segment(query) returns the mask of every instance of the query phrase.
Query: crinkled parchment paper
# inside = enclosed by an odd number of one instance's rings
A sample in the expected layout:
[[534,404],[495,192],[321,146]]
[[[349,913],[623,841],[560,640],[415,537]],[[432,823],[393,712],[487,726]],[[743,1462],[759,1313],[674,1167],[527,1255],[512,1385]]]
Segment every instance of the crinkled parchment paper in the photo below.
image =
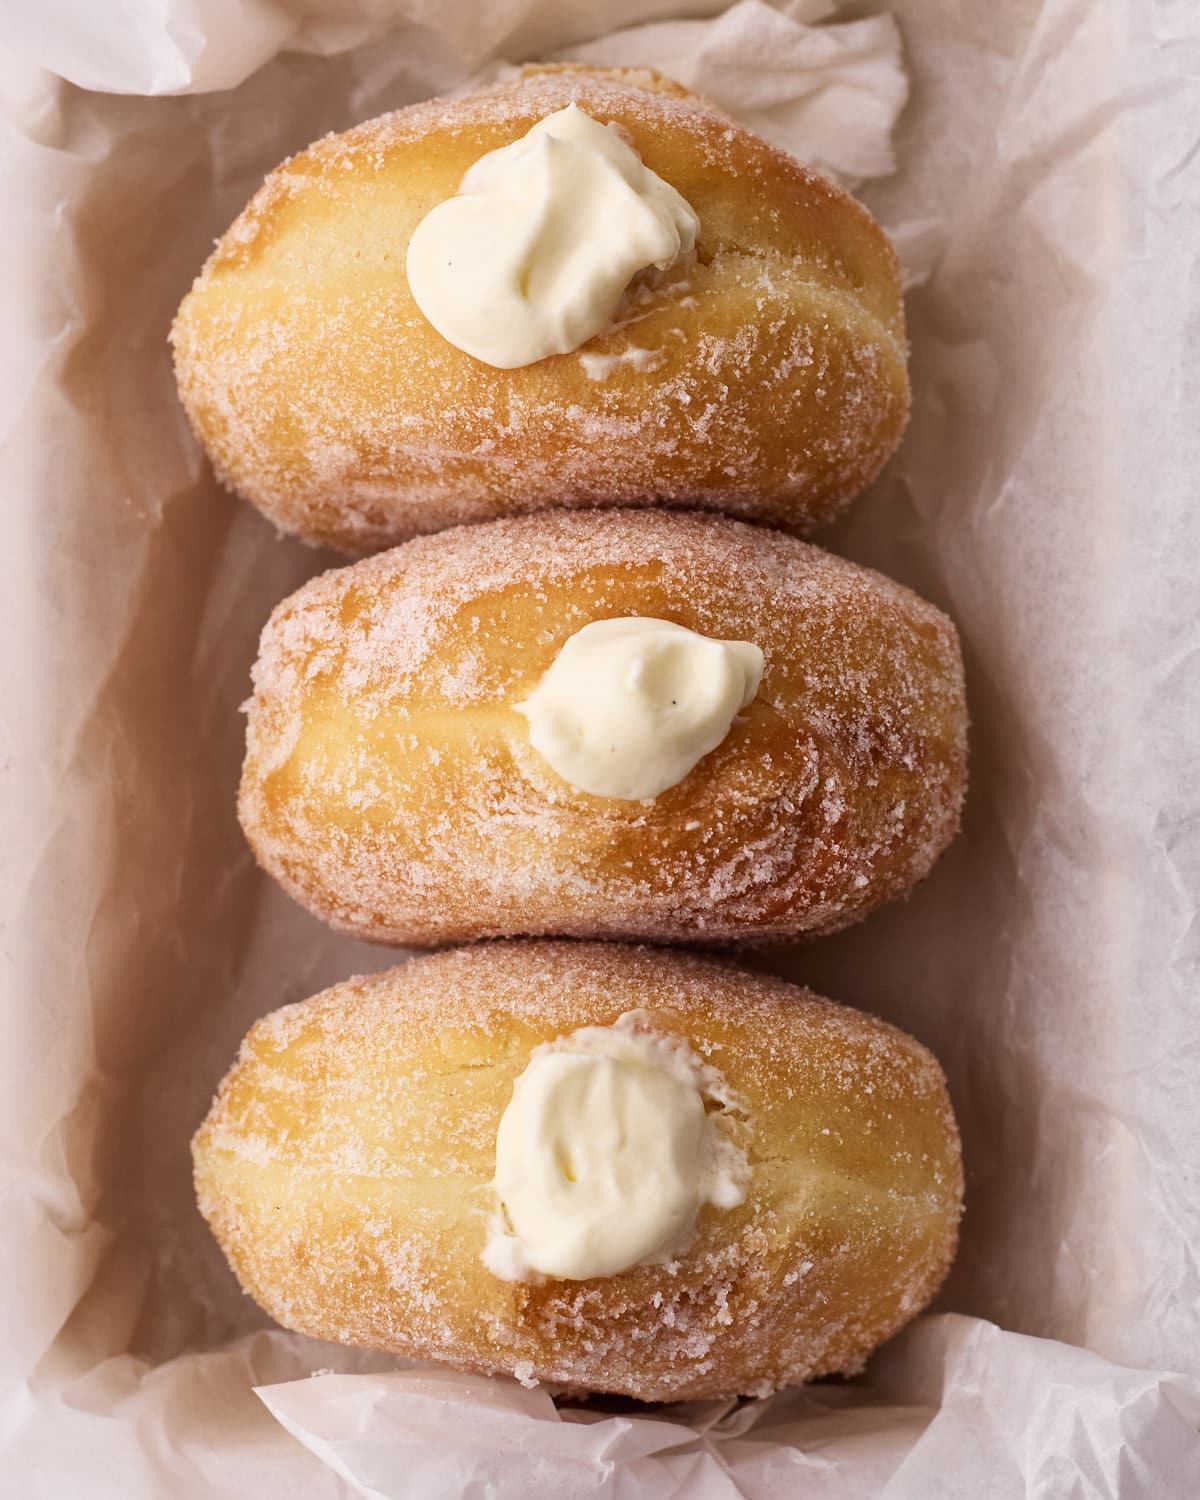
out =
[[[0,465],[10,525],[0,560],[5,853],[0,870],[5,1019],[0,1096],[0,1494],[53,1500],[264,1495],[758,1497],[1189,1500],[1200,1493],[1200,848],[1198,624],[1200,17],[1190,0],[894,0],[890,18],[805,0],[787,6],[536,0],[89,0],[0,6],[5,353],[0,369]],[[755,960],[899,1022],[944,1059],[965,1135],[969,1197],[961,1253],[941,1307],[888,1346],[859,1384],[819,1386],[762,1403],[651,1413],[555,1407],[545,1393],[332,1349],[272,1330],[235,1286],[192,1205],[186,1142],[252,1017],[392,956],[327,934],[255,872],[233,816],[247,674],[258,630],[275,600],[329,560],[286,541],[214,486],[175,403],[165,339],[172,312],[210,246],[275,161],[316,136],[511,60],[565,51],[594,61],[654,62],[861,189],[897,236],[909,269],[915,411],[904,450],[830,542],[900,577],[950,609],[964,631],[974,723],[973,782],[964,835],[915,898],[839,938]]]

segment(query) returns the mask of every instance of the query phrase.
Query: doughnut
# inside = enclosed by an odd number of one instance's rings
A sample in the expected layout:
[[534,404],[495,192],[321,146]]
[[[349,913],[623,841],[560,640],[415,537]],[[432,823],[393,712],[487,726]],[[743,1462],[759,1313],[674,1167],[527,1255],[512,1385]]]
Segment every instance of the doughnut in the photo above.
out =
[[[432,99],[323,138],[275,170],[221,239],[178,311],[171,336],[182,404],[222,483],[251,501],[282,531],[359,556],[451,525],[552,508],[651,504],[718,510],[803,531],[832,517],[874,478],[899,441],[908,410],[907,351],[897,257],[878,224],[855,199],[682,89],[648,70],[540,69],[469,97]],[[615,321],[581,347],[512,369],[495,369],[447,341],[422,314],[405,276],[406,253],[415,229],[434,207],[452,198],[472,164],[571,104],[622,131],[645,165],[685,198],[700,221],[695,248],[664,273],[634,277]]]
[[[238,814],[259,863],[300,902],[337,929],[379,942],[422,946],[519,935],[717,941],[830,932],[857,920],[924,877],[957,829],[966,776],[964,685],[957,633],[944,614],[895,583],[789,536],[715,515],[634,510],[546,513],[449,530],[314,578],[276,608],[263,632],[250,701]],[[761,652],[762,680],[721,741],[673,786],[637,801],[578,789],[532,744],[528,712],[568,650],[600,622],[643,618]]]
[[[822,1374],[858,1371],[869,1352],[918,1314],[937,1290],[953,1257],[962,1195],[959,1140],[941,1069],[926,1048],[892,1027],[780,981],[699,957],[620,945],[508,941],[425,955],[373,977],[351,979],[255,1024],[192,1144],[200,1207],[244,1290],[283,1326],[328,1341],[651,1401],[760,1395]],[[602,1275],[505,1277],[485,1259],[502,1125],[534,1060],[581,1028],[617,1030],[631,1011],[640,1026],[695,1052],[720,1099],[714,1130],[736,1142],[745,1167],[739,1203],[702,1207],[676,1252]],[[585,1148],[577,1186],[585,1203],[612,1147],[600,1130]],[[529,1166],[558,1172],[565,1192],[572,1169],[549,1160]],[[642,1144],[649,1162],[662,1142],[649,1136]],[[550,1152],[561,1134],[531,1148]]]

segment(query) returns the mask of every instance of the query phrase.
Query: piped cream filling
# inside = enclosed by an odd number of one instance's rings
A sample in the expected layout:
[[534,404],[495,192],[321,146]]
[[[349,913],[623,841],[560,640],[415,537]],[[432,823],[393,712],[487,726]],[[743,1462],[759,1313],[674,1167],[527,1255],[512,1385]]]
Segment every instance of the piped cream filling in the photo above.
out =
[[748,1168],[745,1153],[718,1122],[722,1109],[709,1110],[705,1102],[736,1109],[716,1071],[696,1057],[683,1041],[649,1030],[643,1012],[625,1013],[613,1026],[584,1028],[536,1050],[517,1081],[497,1131],[493,1212],[482,1260],[493,1273],[506,1281],[546,1277],[577,1280],[614,1275],[641,1263],[667,1261],[686,1248],[703,1204],[729,1209],[743,1202]]

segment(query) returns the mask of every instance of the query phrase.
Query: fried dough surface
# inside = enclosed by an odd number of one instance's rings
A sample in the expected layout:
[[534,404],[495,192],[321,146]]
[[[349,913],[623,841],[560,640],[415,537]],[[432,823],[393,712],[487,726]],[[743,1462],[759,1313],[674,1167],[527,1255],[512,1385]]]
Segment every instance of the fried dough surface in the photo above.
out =
[[[873,479],[900,439],[909,401],[902,299],[895,252],[870,214],[849,195],[681,89],[646,71],[552,69],[468,97],[433,99],[320,140],[275,170],[221,240],[179,310],[172,334],[181,400],[219,475],[285,531],[359,555],[450,525],[554,507],[653,504],[713,509],[800,529],[830,518]],[[425,213],[455,193],[468,166],[572,101],[601,121],[619,124],[648,166],[688,198],[702,223],[696,254],[655,283],[634,287],[618,325],[573,352],[507,371],[481,364],[443,339],[419,312],[404,273],[408,240]]]
[[[312,1336],[460,1366],[663,1401],[762,1393],[825,1373],[856,1370],[874,1347],[910,1320],[934,1294],[954,1254],[962,1186],[958,1136],[940,1067],[919,1043],[877,1020],[819,999],[792,985],[696,957],[613,945],[505,942],[422,957],[375,977],[351,980],[265,1018],[252,1029],[193,1145],[200,1206],[245,1289],[281,1324]],[[686,1040],[741,1098],[740,1132],[751,1166],[746,1202],[734,1210],[702,1209],[691,1244],[673,1261],[585,1281],[510,1282],[496,1278],[482,1263],[497,1124],[533,1048],[582,1026],[609,1025],[630,1008],[643,1008],[660,1031]]]
[[[550,514],[459,528],[316,578],[278,606],[263,634],[254,680],[239,811],[258,860],[297,899],[337,928],[380,942],[427,945],[512,934],[667,940],[788,937],[843,928],[922,879],[957,829],[966,776],[964,687],[957,635],[945,615],[884,577],[777,533],[714,516],[630,511]],[[648,802],[621,801],[581,792],[560,777],[530,744],[528,722],[517,710],[571,634],[597,618],[662,617],[711,637],[755,642],[767,656],[760,691],[721,743],[680,782]]]

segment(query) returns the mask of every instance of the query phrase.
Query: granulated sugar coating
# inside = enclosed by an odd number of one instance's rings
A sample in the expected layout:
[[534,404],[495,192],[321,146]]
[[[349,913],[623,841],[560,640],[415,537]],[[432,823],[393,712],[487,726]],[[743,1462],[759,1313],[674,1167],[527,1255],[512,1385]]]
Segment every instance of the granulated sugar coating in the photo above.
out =
[[[676,940],[784,936],[842,928],[922,879],[957,828],[965,781],[965,705],[958,637],[947,617],[892,581],[781,534],[715,516],[630,511],[553,513],[455,529],[320,577],[279,605],[263,633],[250,710],[239,816],[260,861],[300,902],[337,927],[380,942],[431,944],[519,934]],[[594,620],[627,616],[661,617],[711,637],[755,642],[767,659],[759,693],[720,745],[681,781],[649,802],[593,797],[562,780],[530,745],[527,720],[516,710],[572,634]]]
[[[193,1145],[200,1206],[245,1289],[284,1326],[328,1340],[651,1400],[759,1394],[824,1373],[857,1370],[871,1349],[914,1317],[935,1293],[952,1259],[963,1192],[958,1138],[940,1067],[926,1049],[893,1028],[784,983],[693,957],[618,946],[507,942],[428,956],[371,978],[351,980],[255,1025]],[[644,1009],[654,1030],[680,1038],[722,1076],[735,1103],[717,1121],[745,1149],[751,1166],[746,1202],[734,1209],[703,1208],[691,1243],[675,1260],[586,1281],[508,1282],[493,1276],[480,1259],[487,1231],[497,1124],[533,1048],[585,1026],[610,1025],[629,1009]]]
[[[172,334],[181,399],[220,476],[285,530],[350,552],[365,553],[448,525],[549,508],[652,503],[716,509],[801,529],[831,516],[873,479],[899,440],[908,409],[907,355],[897,258],[875,220],[848,194],[651,72],[544,69],[469,98],[432,100],[325,138],[277,169],[221,241],[181,307]],[[512,370],[493,370],[446,342],[420,314],[404,275],[408,239],[427,211],[454,194],[470,164],[573,101],[596,119],[618,124],[649,167],[680,191],[700,216],[696,255],[631,287],[618,325],[575,351]]]

